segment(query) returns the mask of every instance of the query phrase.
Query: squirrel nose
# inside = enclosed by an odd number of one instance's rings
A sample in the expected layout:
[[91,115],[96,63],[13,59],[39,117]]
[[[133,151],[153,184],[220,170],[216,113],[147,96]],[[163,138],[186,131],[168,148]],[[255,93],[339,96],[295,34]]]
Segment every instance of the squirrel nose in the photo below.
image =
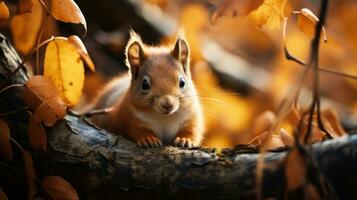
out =
[[169,113],[174,109],[175,99],[174,97],[167,95],[163,96],[162,96],[159,101],[159,106],[164,110],[165,110],[166,113]]
[[173,106],[170,102],[162,102],[164,103],[160,103],[160,106],[165,109],[165,110],[170,111],[172,110]]

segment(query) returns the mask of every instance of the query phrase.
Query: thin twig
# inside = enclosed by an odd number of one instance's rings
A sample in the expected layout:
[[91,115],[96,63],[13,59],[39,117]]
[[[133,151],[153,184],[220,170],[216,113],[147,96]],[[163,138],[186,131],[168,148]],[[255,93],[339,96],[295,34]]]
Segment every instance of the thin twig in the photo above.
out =
[[310,109],[310,115],[308,123],[308,127],[305,139],[305,142],[307,142],[311,136],[312,130],[312,126],[313,116],[316,108],[317,112],[317,117],[318,125],[319,129],[326,133],[328,137],[332,138],[331,137],[331,136],[326,130],[323,124],[321,116],[320,108],[320,104],[319,81],[319,55],[320,41],[322,28],[325,22],[327,11],[329,1],[327,0],[323,0],[321,4],[321,7],[319,16],[319,20],[316,26],[315,30],[315,34],[313,39],[311,43],[310,59],[308,65],[306,66],[311,66],[313,69],[313,100]]
[[[286,38],[287,22],[288,18],[285,18],[283,22],[283,35],[284,51],[286,59],[297,63],[298,64],[303,67],[310,67],[312,66],[308,66],[305,62],[298,58],[292,55],[288,49],[286,45]],[[343,77],[352,79],[357,80],[357,75],[351,75],[346,73],[330,70],[323,67],[319,67],[318,70],[322,72],[329,73],[327,74],[335,75]],[[324,39],[324,41],[328,41],[326,40]]]

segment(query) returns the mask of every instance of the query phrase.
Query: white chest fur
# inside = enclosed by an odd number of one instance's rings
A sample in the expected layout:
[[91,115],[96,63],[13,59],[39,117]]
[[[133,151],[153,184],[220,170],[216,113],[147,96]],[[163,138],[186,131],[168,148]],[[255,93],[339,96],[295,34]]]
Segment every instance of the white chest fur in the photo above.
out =
[[181,111],[183,110],[179,111],[171,115],[165,116],[167,115],[162,115],[158,113],[149,113],[137,111],[134,111],[135,114],[140,120],[144,122],[147,127],[148,128],[154,132],[158,138],[160,138],[162,142],[167,143],[172,143],[175,138],[178,132],[185,122],[190,116],[187,112]]

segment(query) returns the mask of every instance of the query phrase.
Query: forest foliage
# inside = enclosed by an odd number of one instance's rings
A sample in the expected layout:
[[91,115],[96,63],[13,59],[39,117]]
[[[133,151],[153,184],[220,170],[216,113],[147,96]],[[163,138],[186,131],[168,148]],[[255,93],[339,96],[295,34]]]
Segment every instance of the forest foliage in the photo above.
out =
[[[284,54],[284,62],[288,60],[302,66],[303,70],[292,84],[289,94],[282,98],[280,94],[274,94],[271,101],[279,102],[280,106],[273,112],[273,106],[260,107],[262,98],[247,101],[220,86],[216,77],[210,75],[211,71],[204,62],[204,54],[200,49],[200,44],[195,31],[200,23],[208,23],[205,19],[199,20],[203,12],[199,13],[196,20],[191,21],[185,17],[194,15],[199,8],[183,11],[182,25],[185,25],[188,40],[191,44],[194,73],[194,80],[202,97],[202,104],[206,110],[207,146],[221,147],[242,144],[256,145],[261,151],[261,157],[258,161],[257,178],[258,187],[261,172],[264,167],[263,156],[266,151],[280,149],[290,149],[283,163],[285,167],[286,184],[284,200],[289,197],[289,192],[304,188],[304,194],[310,199],[320,199],[326,196],[334,196],[333,191],[321,174],[314,178],[309,175],[309,169],[318,170],[304,145],[340,137],[346,135],[336,108],[332,107],[321,109],[320,102],[319,73],[323,71],[342,79],[355,79],[353,75],[319,67],[320,42],[329,44],[329,29],[325,27],[328,0],[322,0],[320,9],[316,13],[306,7],[296,8],[287,0],[222,0],[217,3],[209,18],[210,26],[217,27],[234,17],[249,18],[251,24],[261,32],[267,32],[282,41]],[[95,66],[82,40],[87,34],[87,22],[78,5],[72,0],[19,0],[16,6],[4,1],[0,1],[0,20],[5,28],[11,32],[12,41],[16,49],[21,55],[23,60],[16,69],[7,76],[8,80],[21,69],[26,69],[31,78],[24,84],[9,84],[1,89],[0,96],[14,89],[21,89],[21,98],[26,106],[0,114],[0,147],[1,163],[18,169],[25,172],[27,198],[31,199],[42,197],[50,199],[79,199],[75,189],[63,178],[56,176],[37,177],[31,152],[36,151],[46,151],[48,147],[45,128],[53,126],[67,114],[81,104],[85,93],[86,78],[91,74],[96,74],[96,70],[102,66]],[[6,117],[23,111],[28,117],[28,148],[13,138]],[[305,52],[309,52],[307,62],[298,58],[302,55],[293,55],[288,48],[291,40],[287,34],[292,25],[293,20],[296,26],[308,39],[301,42],[309,45]],[[77,24],[82,30],[79,35],[57,36],[56,20],[63,23]],[[306,84],[314,97],[305,101],[308,106],[300,105],[299,96],[303,89]],[[276,73],[276,80],[272,85],[272,91],[281,91],[275,87],[281,85],[280,74],[287,73],[285,69]],[[232,109],[226,120],[217,119],[217,115],[227,112],[227,103]],[[268,49],[263,36],[258,36],[261,40],[256,42],[257,48]],[[14,149],[21,152],[22,165],[16,164],[18,159]],[[147,1],[152,4],[165,5],[164,1]],[[5,193],[0,187],[0,199],[7,198]],[[237,132],[241,133],[232,137],[227,135]],[[286,79],[292,79],[290,74]],[[284,63],[288,69],[289,64]],[[221,135],[227,136],[222,139]]]

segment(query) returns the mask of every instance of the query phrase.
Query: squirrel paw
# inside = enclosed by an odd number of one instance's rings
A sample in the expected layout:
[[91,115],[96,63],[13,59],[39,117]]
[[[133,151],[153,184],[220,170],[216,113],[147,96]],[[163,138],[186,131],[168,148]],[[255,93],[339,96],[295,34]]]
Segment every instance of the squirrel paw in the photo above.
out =
[[189,148],[193,147],[193,143],[190,138],[178,137],[177,136],[174,142],[174,146],[184,147],[188,147]]
[[162,143],[158,137],[154,136],[145,136],[147,137],[143,137],[137,141],[137,145],[140,147],[145,147],[147,148],[152,147],[158,147],[162,146]]

